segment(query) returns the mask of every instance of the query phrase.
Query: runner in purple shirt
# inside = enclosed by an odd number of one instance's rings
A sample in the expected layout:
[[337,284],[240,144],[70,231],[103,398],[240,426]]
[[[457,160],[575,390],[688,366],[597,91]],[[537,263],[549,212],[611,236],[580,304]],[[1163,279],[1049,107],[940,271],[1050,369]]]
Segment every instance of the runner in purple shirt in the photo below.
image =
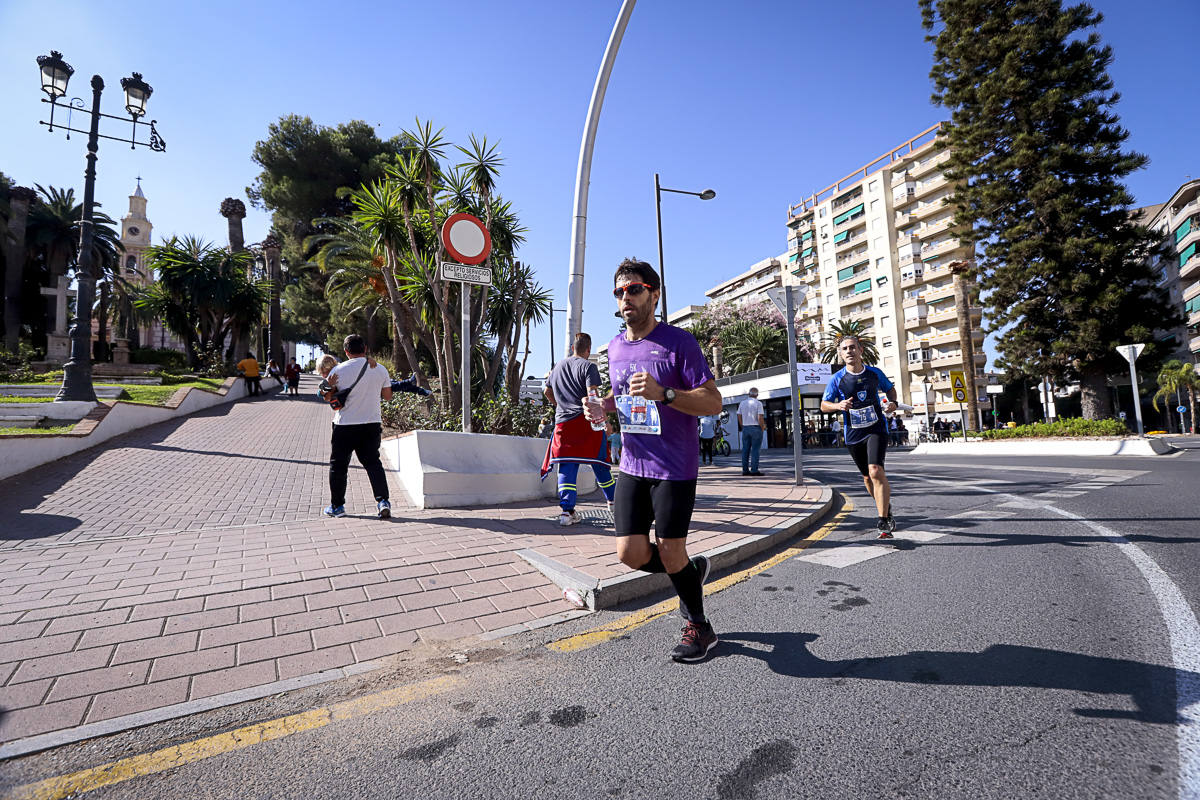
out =
[[[698,438],[696,417],[721,413],[722,399],[700,347],[690,332],[656,321],[655,312],[661,285],[658,274],[647,262],[625,259],[614,274],[614,295],[627,330],[611,340],[608,351],[612,392],[599,403],[589,403],[584,410],[590,419],[601,419],[605,412],[616,411],[620,419],[624,450],[614,498],[614,520],[618,541],[618,557],[629,567],[652,573],[667,573],[680,599],[680,611],[686,622],[680,644],[670,654],[675,661],[700,662],[719,641],[703,610],[703,584],[711,565],[704,555],[689,558],[685,542],[695,499],[698,470]],[[649,532],[653,522],[657,543],[650,543]]]

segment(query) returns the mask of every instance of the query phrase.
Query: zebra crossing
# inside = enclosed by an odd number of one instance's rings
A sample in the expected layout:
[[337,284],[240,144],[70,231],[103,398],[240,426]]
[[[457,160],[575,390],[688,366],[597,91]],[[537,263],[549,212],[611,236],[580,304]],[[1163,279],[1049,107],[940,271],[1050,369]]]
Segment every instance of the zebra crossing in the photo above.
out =
[[[797,557],[796,560],[834,569],[842,569],[907,549],[905,545],[931,542],[953,534],[953,530],[918,529],[897,531],[894,539],[884,542],[874,539],[869,540],[837,542]],[[1080,496],[1090,491],[1104,489],[1144,474],[1141,470],[1092,469],[1081,475],[1079,481],[1033,494],[1029,497],[1044,500],[1055,500]],[[985,509],[973,509],[950,515],[947,519],[962,519],[979,518],[992,520],[1015,516],[1016,509],[1028,509],[1031,500],[1007,500]],[[955,476],[954,483],[964,486],[988,487],[1013,482],[1004,478],[984,476],[962,478]],[[989,469],[1006,472],[1048,472],[1045,467],[1015,466],[989,467]],[[904,481],[903,476],[899,476],[899,483]],[[836,469],[831,471],[857,471]]]

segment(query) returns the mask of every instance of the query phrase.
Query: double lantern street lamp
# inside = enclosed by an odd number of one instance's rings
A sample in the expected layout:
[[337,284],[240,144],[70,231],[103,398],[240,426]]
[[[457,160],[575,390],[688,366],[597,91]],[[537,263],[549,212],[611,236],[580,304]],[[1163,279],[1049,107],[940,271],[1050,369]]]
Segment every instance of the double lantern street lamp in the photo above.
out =
[[661,318],[664,323],[669,322],[666,288],[665,271],[663,260],[663,252],[661,214],[661,192],[667,192],[690,195],[698,197],[702,200],[710,200],[716,197],[716,192],[710,188],[700,192],[695,192],[665,188],[660,185],[659,174],[655,172],[655,190],[658,242],[659,268],[661,287],[661,301],[662,307]]
[[[90,112],[81,98],[73,98],[68,102],[68,124],[56,126],[66,130],[68,140],[71,132],[86,133],[88,137],[83,204],[79,248],[75,274],[77,285],[76,320],[70,332],[70,358],[64,366],[64,382],[55,400],[97,402],[92,384],[91,343],[91,315],[95,292],[93,240],[93,218],[97,152],[99,137],[130,144],[132,150],[139,144],[157,152],[166,151],[165,141],[157,134],[155,119],[149,122],[149,141],[137,141],[138,120],[145,115],[147,102],[154,89],[142,79],[141,74],[134,72],[131,77],[120,79],[125,96],[125,108],[132,122],[132,133],[129,139],[99,134],[100,118],[125,120],[121,117],[102,113],[100,103],[104,82],[98,74],[91,77],[92,105]],[[49,122],[39,121],[52,132],[55,128],[54,113],[60,98],[66,95],[68,84],[74,70],[56,50],[49,55],[37,57],[43,92],[49,97],[41,100],[51,105]],[[71,115],[75,109],[90,116],[89,130],[71,128]]]

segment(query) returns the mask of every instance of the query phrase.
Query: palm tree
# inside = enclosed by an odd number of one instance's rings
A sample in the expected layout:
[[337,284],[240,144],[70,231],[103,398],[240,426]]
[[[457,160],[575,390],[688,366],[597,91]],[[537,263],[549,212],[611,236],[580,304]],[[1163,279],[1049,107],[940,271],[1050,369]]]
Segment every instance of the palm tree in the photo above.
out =
[[[1200,387],[1200,375],[1196,372],[1194,364],[1173,359],[1164,363],[1157,377],[1159,388],[1151,400],[1155,409],[1159,411],[1159,401],[1164,399],[1169,402],[1173,394],[1178,404],[1181,392],[1187,391],[1191,413],[1191,433],[1195,435],[1196,429],[1195,424],[1196,392]],[[1181,433],[1184,426],[1181,414]]]
[[843,321],[839,320],[830,324],[829,329],[821,343],[820,358],[822,363],[836,364],[840,362],[840,356],[837,348],[841,339],[850,336],[858,338],[861,344],[863,362],[868,365],[874,365],[878,363],[879,355],[874,339],[865,335],[866,326],[859,320]]
[[233,326],[239,324],[249,327],[260,322],[263,308],[269,296],[269,281],[251,279],[248,272],[255,255],[248,251],[233,253],[195,237],[172,237],[165,244],[148,248],[148,266],[158,274],[158,280],[139,292],[134,305],[157,316],[186,343],[191,366],[199,366],[199,352],[222,344]]
[[21,310],[20,297],[21,285],[26,259],[26,237],[31,205],[37,201],[36,191],[25,187],[13,187],[10,191],[7,225],[8,233],[4,279],[4,346],[11,353],[17,353],[21,326]]
[[952,274],[956,309],[956,317],[961,353],[963,361],[963,373],[967,383],[967,430],[977,432],[979,423],[977,390],[975,383],[976,370],[975,365],[973,340],[969,309],[969,286],[970,262],[963,260],[950,263],[949,268]]
[[736,375],[786,363],[787,358],[787,343],[786,332],[772,326],[758,325],[748,321],[742,321],[730,326],[722,333],[723,359],[731,372]]

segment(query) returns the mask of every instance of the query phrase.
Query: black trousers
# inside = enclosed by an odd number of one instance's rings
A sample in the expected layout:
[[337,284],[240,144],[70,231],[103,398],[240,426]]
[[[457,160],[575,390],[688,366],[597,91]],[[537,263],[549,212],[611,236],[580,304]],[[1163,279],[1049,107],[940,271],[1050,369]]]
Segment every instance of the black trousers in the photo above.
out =
[[713,450],[714,438],[700,438],[700,444],[701,458],[704,463],[713,463]]
[[354,425],[333,425],[329,474],[331,506],[344,506],[348,470],[351,454],[355,455],[362,466],[366,469],[376,501],[389,499],[389,491],[385,471],[380,459],[381,423],[370,423]]
[[247,386],[247,390],[248,396],[256,396],[262,394],[261,385],[261,377],[252,377],[246,376],[245,379]]

